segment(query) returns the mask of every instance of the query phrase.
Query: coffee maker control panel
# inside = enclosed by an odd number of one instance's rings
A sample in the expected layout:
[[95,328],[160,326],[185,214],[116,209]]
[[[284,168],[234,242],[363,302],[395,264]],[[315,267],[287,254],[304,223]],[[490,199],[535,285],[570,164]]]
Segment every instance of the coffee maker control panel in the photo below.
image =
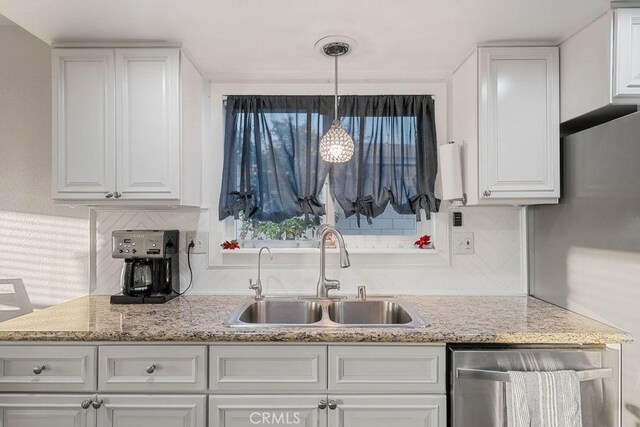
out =
[[179,238],[179,234],[178,230],[118,230],[112,232],[112,258],[164,258],[170,255],[177,254]]

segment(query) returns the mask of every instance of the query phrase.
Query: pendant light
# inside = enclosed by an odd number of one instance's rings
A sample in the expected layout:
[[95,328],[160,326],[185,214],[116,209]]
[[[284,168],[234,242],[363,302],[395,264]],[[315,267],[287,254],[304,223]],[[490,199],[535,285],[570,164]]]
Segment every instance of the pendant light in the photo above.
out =
[[325,44],[322,49],[325,55],[334,57],[335,63],[335,82],[334,119],[330,128],[320,141],[319,151],[322,159],[328,162],[335,163],[342,163],[350,160],[354,152],[354,141],[342,126],[338,114],[338,57],[344,55],[349,52],[351,46],[347,43],[338,41]]

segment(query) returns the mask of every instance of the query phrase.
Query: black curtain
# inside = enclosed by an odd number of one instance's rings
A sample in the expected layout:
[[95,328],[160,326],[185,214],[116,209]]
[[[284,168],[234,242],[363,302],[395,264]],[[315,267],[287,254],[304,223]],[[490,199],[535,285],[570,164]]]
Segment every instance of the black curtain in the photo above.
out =
[[431,212],[437,212],[440,201],[433,195],[437,171],[437,147],[433,97],[428,95],[410,95],[406,96],[341,96],[339,110],[342,124],[355,141],[355,151],[351,161],[332,165],[330,176],[331,189],[338,204],[344,210],[346,217],[356,214],[360,225],[360,216],[365,216],[368,221],[383,213],[389,203],[399,214],[415,214],[420,221],[420,211],[424,210],[429,220]]
[[319,96],[228,96],[226,109],[223,176],[219,207],[220,220],[229,217],[278,222],[297,216],[305,215],[316,219],[325,213],[325,207],[318,199],[329,170],[329,164],[321,160],[318,150],[319,140],[331,125],[333,97]]

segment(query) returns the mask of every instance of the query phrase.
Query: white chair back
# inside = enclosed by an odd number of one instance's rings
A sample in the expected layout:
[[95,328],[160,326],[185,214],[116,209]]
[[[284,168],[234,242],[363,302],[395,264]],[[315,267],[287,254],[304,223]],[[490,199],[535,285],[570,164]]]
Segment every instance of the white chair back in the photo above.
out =
[[0,322],[7,320],[26,314],[33,312],[33,307],[26,292],[22,279],[0,279]]

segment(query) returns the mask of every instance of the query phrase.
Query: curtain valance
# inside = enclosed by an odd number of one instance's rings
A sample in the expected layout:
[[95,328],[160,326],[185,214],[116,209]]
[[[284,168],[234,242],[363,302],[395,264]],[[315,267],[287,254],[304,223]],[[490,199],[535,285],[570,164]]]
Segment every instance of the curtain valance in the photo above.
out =
[[220,219],[229,217],[277,222],[302,215],[315,218],[325,214],[325,207],[318,197],[329,174],[332,195],[346,216],[366,217],[368,222],[383,213],[389,203],[399,214],[414,214],[419,221],[422,209],[430,219],[430,213],[438,211],[440,201],[433,195],[437,171],[437,147],[433,98],[428,95],[399,95],[395,96],[341,96],[339,110],[343,125],[355,141],[355,154],[349,162],[338,164],[325,163],[320,157],[318,149],[320,139],[330,126],[332,119],[332,98],[324,96],[228,96],[226,108],[223,175],[219,209]]
[[321,160],[318,152],[319,140],[330,126],[332,117],[332,98],[323,96],[228,96],[226,108],[223,175],[219,209],[220,220],[229,217],[278,222],[301,215],[317,217],[325,213],[324,204],[318,199],[329,170],[329,165]]
[[437,170],[437,147],[433,97],[428,95],[401,95],[397,96],[341,96],[339,110],[343,126],[355,140],[355,153],[351,160],[345,163],[332,165],[330,176],[330,186],[335,199],[347,217],[357,215],[359,225],[363,215],[369,221],[383,213],[389,203],[399,214],[414,214],[420,220],[420,211],[424,210],[429,220],[431,212],[437,212],[440,204],[434,193]]

